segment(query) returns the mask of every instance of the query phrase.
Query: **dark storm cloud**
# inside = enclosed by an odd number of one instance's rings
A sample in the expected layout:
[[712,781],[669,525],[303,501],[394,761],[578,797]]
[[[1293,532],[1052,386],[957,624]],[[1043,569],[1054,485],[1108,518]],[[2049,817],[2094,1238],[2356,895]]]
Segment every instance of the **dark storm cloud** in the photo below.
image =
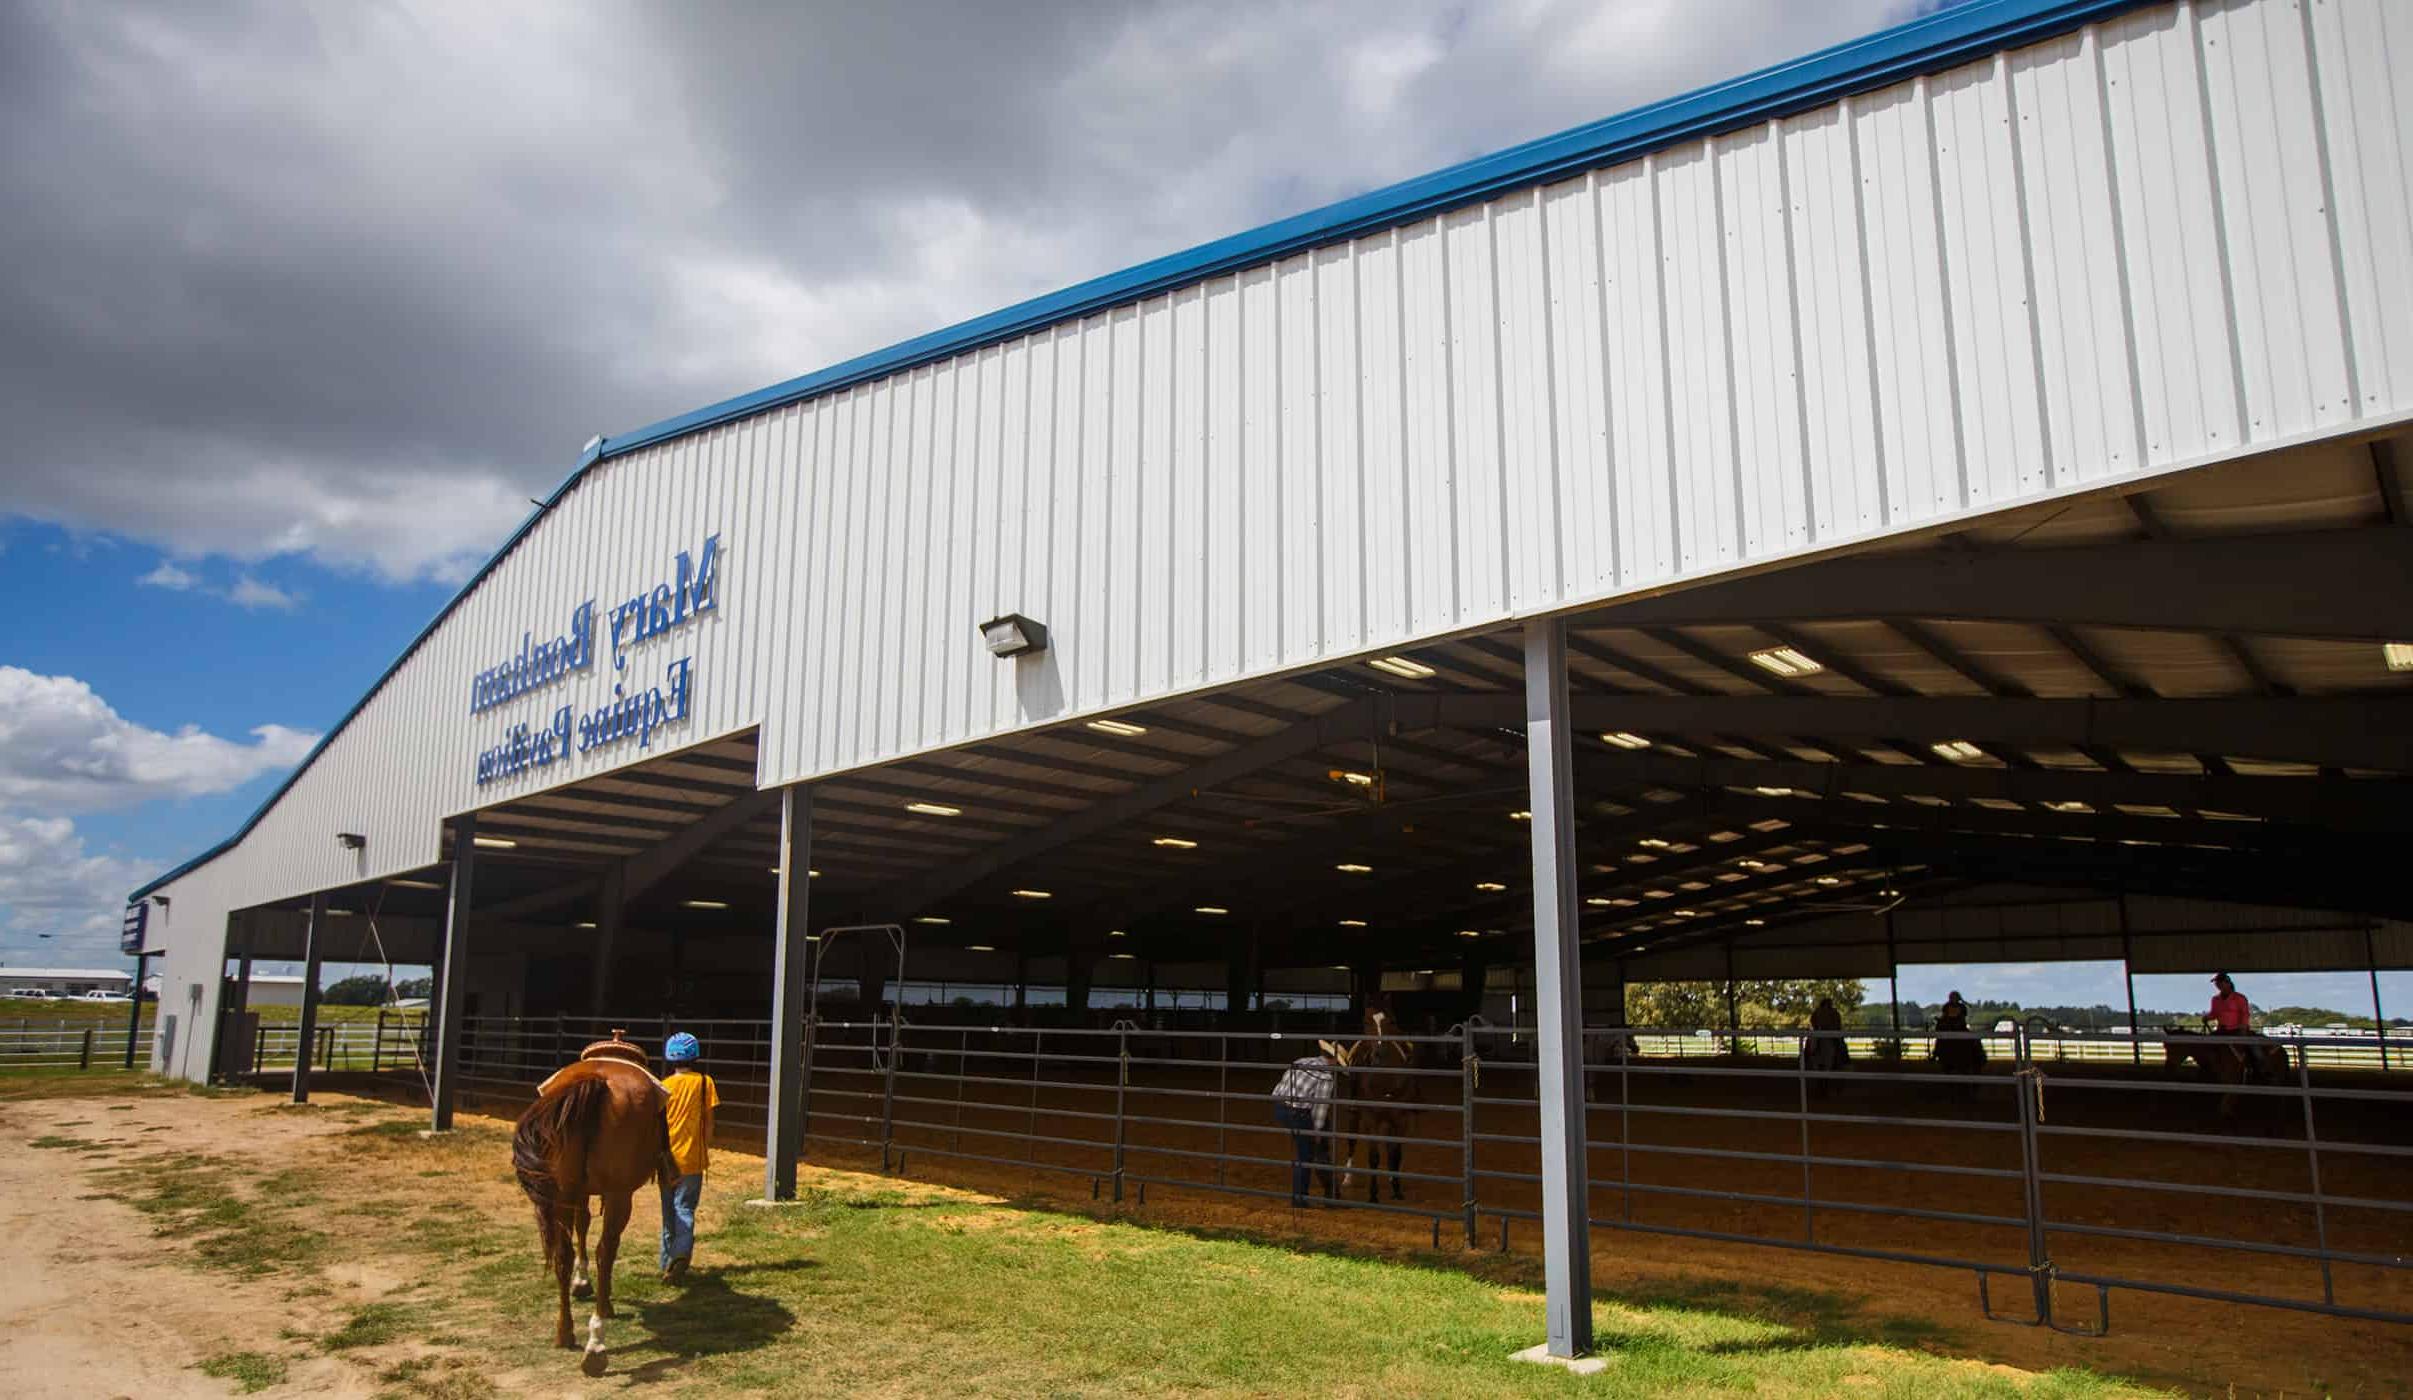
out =
[[1874,28],[1896,0],[1809,6],[1770,0],[1573,4],[657,6],[83,5],[63,1],[0,7],[0,413],[0,509],[202,554],[303,553],[396,577],[453,572],[483,553],[596,431],[619,431],[1094,274]]

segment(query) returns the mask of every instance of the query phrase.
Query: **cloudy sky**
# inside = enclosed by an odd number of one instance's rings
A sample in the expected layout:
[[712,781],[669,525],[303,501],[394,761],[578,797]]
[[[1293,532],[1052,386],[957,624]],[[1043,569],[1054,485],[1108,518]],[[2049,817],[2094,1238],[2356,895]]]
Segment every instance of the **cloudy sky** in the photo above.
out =
[[14,0],[0,14],[0,500],[0,584],[15,603],[0,642],[0,962],[109,963],[123,892],[230,831],[600,432],[622,431],[1151,257],[1813,50],[1934,7],[1913,0],[1504,0],[1500,3],[719,5],[327,3],[111,4]]

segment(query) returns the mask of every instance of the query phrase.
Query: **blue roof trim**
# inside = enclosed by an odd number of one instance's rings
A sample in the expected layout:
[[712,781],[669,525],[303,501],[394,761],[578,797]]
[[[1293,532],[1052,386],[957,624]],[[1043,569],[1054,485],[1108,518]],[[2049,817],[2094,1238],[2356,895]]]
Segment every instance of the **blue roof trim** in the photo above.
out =
[[1217,275],[1631,159],[1668,146],[1786,115],[2018,46],[2045,40],[2102,19],[2167,0],[1969,0],[1936,13],[1778,65],[1110,274],[766,388],[588,444],[568,474],[232,836],[132,893],[137,901],[224,853],[242,840],[421,645],[595,464],[666,440],[1002,341]]

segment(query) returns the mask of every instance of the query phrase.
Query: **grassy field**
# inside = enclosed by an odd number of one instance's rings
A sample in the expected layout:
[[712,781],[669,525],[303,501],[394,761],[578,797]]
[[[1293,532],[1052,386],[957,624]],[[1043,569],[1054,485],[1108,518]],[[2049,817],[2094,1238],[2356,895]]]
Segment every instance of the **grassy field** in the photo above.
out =
[[[549,1348],[551,1302],[500,1124],[473,1121],[445,1139],[422,1138],[416,1113],[355,1099],[287,1110],[252,1095],[73,1077],[0,1085],[0,1099],[58,1122],[28,1144],[82,1174],[82,1190],[132,1205],[163,1237],[192,1242],[161,1257],[226,1279],[230,1309],[258,1306],[233,1294],[310,1298],[331,1270],[371,1268],[403,1281],[374,1299],[197,1363],[238,1391],[267,1389],[337,1357],[395,1396],[470,1397],[541,1389],[662,1389],[703,1396],[836,1390],[874,1394],[1658,1395],[1663,1394],[2100,1397],[2150,1393],[2085,1371],[2026,1373],[1952,1356],[1952,1339],[1927,1322],[1868,1315],[1848,1293],[1779,1287],[1679,1286],[1601,1300],[1595,1322],[1611,1367],[1585,1380],[1506,1359],[1541,1336],[1540,1286],[1532,1260],[1487,1255],[1381,1256],[1288,1240],[1212,1234],[1056,1211],[888,1178],[807,1169],[803,1200],[769,1210],[742,1204],[760,1161],[719,1157],[705,1199],[697,1272],[676,1289],[651,1277],[653,1205],[641,1201],[622,1261],[610,1377],[580,1383],[572,1355]],[[313,1134],[262,1161],[247,1155],[268,1131]],[[133,1138],[121,1128],[146,1119],[176,1125],[161,1137]]]
[[[76,1029],[90,1023],[115,1030],[125,1025],[129,1009],[127,1002],[105,1003],[74,1000],[32,1000],[0,998],[0,1030],[15,1029],[20,1023],[30,1028],[48,1029],[63,1023]],[[379,1008],[321,1005],[319,1015],[321,1025],[349,1022],[375,1022]],[[252,1008],[266,1024],[289,1024],[299,1020],[298,1006],[257,1006]],[[144,1003],[141,1022],[148,1028],[155,1016],[156,1003]]]

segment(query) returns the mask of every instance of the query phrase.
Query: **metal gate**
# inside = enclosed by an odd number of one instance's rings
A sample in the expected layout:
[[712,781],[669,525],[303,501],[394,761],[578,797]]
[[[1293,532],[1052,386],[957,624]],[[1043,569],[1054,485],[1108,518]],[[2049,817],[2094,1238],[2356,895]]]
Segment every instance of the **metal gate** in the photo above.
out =
[[[1585,1061],[1589,1217],[1593,1227],[1970,1271],[1987,1317],[2091,1335],[2110,1326],[2110,1293],[2123,1289],[2400,1323],[2413,1322],[2413,1212],[2405,1092],[2351,1065],[2356,1042],[2320,1036],[2286,1041],[2288,1072],[2261,1082],[2209,1083],[2168,1066],[2157,1038],[2051,1037],[2023,1029],[1895,1038],[1855,1032],[1717,1030],[1588,1033]],[[1103,1029],[889,1021],[814,1021],[803,1058],[806,1152],[902,1173],[926,1162],[955,1177],[1038,1174],[1087,1183],[1093,1199],[1146,1204],[1150,1190],[1287,1202],[1293,1144],[1271,1118],[1270,1087],[1293,1057],[1313,1053],[1318,1032],[1175,1030],[1128,1021]],[[1419,1057],[1399,1074],[1421,1093],[1411,1132],[1328,1132],[1325,1141],[1359,1158],[1336,1208],[1428,1223],[1430,1240],[1507,1250],[1538,1218],[1538,1137],[1531,1032],[1472,1023],[1439,1035],[1400,1037]],[[464,1081],[473,1088],[521,1094],[607,1026],[589,1018],[490,1019],[465,1027]],[[703,1036],[730,1129],[759,1129],[768,1092],[767,1021],[679,1022]],[[1399,1144],[1404,1156],[1396,1181],[1365,1173],[1366,1148]],[[1343,1089],[1339,1110],[1378,1106]]]

